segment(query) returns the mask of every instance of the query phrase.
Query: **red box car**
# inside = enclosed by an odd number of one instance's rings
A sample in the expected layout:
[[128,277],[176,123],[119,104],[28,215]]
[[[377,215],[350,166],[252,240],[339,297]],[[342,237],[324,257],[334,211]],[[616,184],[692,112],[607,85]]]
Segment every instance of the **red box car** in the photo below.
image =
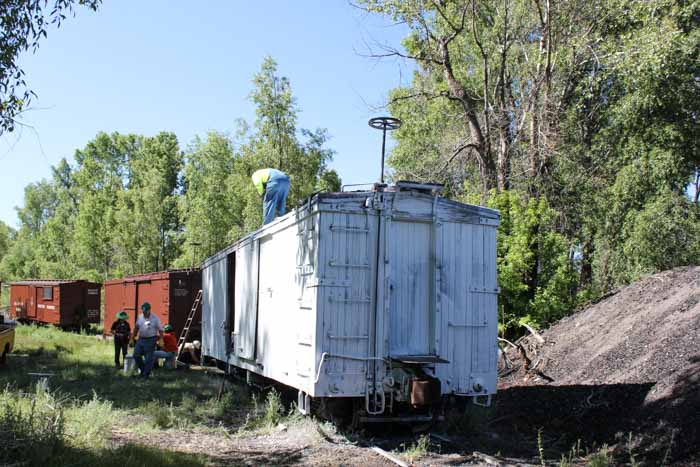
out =
[[[123,278],[111,280],[104,283],[105,289],[104,334],[109,336],[111,324],[116,320],[116,314],[123,309],[129,316],[129,322],[133,329],[136,318],[140,312],[140,307],[143,302],[149,302],[151,306],[151,311],[160,318],[162,325],[171,324],[177,336],[181,333],[196,296],[201,287],[201,272],[198,268],[197,269],[175,270],[128,276]],[[188,340],[201,339],[201,303],[192,322]]]
[[11,283],[9,311],[12,318],[25,321],[32,321],[56,325],[65,328],[75,328],[84,326],[91,323],[100,324],[101,284],[89,282],[84,280],[26,280]]

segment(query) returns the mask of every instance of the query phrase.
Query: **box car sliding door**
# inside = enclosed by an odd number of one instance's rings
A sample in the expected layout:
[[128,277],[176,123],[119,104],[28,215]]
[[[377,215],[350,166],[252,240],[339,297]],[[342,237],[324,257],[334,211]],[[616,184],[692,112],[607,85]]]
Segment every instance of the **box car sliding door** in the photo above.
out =
[[234,300],[234,317],[233,348],[234,354],[239,358],[250,360],[255,360],[257,319],[259,269],[258,265],[259,249],[259,242],[255,240],[241,246],[235,251],[235,257]]
[[202,339],[205,344],[204,354],[225,362],[227,358],[227,339],[228,291],[228,265],[227,256],[223,255],[213,260],[210,265],[202,270],[204,287],[203,294]]
[[389,349],[391,357],[422,356],[436,356],[435,340],[435,256],[434,225],[430,220],[426,221],[395,218],[391,219],[387,227],[387,236],[386,257],[389,266],[388,270],[389,318]]

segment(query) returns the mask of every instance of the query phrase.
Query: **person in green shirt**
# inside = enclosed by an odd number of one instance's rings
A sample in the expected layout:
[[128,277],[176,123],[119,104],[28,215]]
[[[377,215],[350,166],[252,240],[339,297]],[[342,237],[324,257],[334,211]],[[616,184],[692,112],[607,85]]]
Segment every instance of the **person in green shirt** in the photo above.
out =
[[290,181],[288,175],[281,171],[271,168],[266,168],[255,171],[251,177],[258,192],[263,198],[263,207],[264,225],[273,221],[277,215],[281,216],[285,214],[286,210],[286,202],[290,186]]

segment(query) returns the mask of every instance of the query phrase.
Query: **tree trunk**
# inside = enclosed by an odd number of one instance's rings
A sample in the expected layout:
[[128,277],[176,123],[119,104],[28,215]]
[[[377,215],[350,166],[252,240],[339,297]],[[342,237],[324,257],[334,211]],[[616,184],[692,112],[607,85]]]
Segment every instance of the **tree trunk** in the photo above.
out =
[[592,239],[588,239],[583,242],[581,254],[581,269],[579,283],[579,289],[584,289],[590,285],[592,281],[592,260],[594,248]]
[[531,179],[534,179],[537,175],[537,169],[539,161],[539,121],[536,107],[537,105],[538,93],[536,90],[533,99],[534,103],[531,111],[529,133],[530,138],[528,152],[528,174]]
[[505,191],[509,189],[509,159],[508,152],[509,142],[507,133],[508,129],[501,126],[499,128],[499,139],[497,169],[498,191]]
[[478,160],[482,181],[482,185],[484,192],[496,187],[496,165],[493,159],[486,150],[486,142],[476,113],[474,108],[475,100],[470,96],[465,88],[455,77],[452,67],[448,45],[444,40],[440,45],[442,64],[450,92],[452,98],[460,102],[466,119],[471,141],[475,149],[473,150]]
[[496,90],[497,102],[499,107],[498,126],[498,150],[497,171],[498,191],[505,191],[509,189],[510,164],[509,155],[509,149],[511,144],[510,129],[511,120],[506,100],[507,88],[509,90],[510,78],[506,79],[507,56],[509,48],[509,13],[510,9],[509,0],[504,0],[504,11],[503,32],[501,38],[501,46],[499,70],[499,75]]

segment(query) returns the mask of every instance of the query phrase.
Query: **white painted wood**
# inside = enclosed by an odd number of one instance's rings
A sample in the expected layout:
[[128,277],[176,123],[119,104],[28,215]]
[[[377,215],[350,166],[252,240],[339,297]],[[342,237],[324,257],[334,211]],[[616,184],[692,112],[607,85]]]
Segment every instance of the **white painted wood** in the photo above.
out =
[[[410,191],[403,192],[322,194],[203,262],[203,286],[205,291],[204,328],[212,331],[228,316],[224,310],[228,288],[224,258],[235,253],[234,322],[234,353],[230,356],[229,363],[300,389],[312,397],[363,397],[372,381],[380,383],[389,370],[390,358],[400,355],[436,355],[450,362],[434,366],[444,394],[485,395],[496,393],[497,325],[496,230],[498,212]],[[204,338],[205,354],[226,361],[221,351],[225,336],[206,331]]]
[[221,360],[226,361],[226,333],[225,329],[226,313],[228,306],[228,298],[227,289],[219,285],[228,283],[226,257],[221,260],[210,264],[207,268],[202,270],[203,295],[202,306],[202,332],[203,354]]

